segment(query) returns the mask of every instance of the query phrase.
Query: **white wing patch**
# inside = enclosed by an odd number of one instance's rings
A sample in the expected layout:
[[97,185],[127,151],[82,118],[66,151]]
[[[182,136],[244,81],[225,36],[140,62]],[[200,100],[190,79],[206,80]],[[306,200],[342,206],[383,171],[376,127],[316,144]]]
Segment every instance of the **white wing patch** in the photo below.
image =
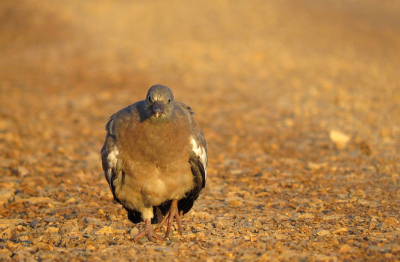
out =
[[207,180],[207,154],[205,148],[197,144],[196,140],[193,137],[191,142],[192,144],[192,149],[196,156],[198,156],[202,165],[203,165],[205,173],[205,180]]
[[112,182],[111,180],[112,178],[112,169],[116,168],[118,159],[119,151],[115,146],[112,151],[109,153],[107,157],[108,169],[106,177],[111,189]]
[[114,119],[110,120],[110,121],[108,125],[108,130],[110,133],[110,134],[115,136],[114,127],[114,125],[115,119]]

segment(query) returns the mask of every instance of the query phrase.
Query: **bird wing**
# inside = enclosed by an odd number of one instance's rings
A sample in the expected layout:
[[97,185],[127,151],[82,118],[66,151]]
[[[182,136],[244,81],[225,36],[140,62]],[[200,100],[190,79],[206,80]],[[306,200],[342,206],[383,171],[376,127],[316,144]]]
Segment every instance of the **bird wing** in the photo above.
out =
[[206,141],[204,135],[198,126],[194,118],[194,113],[191,108],[182,103],[176,102],[175,104],[179,107],[185,111],[189,118],[191,126],[191,149],[189,158],[189,162],[191,166],[191,170],[194,177],[194,187],[191,191],[187,193],[185,198],[179,200],[178,205],[178,209],[186,213],[192,208],[194,202],[198,197],[200,192],[205,186],[207,178],[207,166],[208,162]]
[[[132,106],[136,106],[138,104],[133,104],[133,105],[123,109],[116,113],[111,116],[106,124],[105,129],[107,132],[105,142],[101,150],[102,164],[106,179],[108,183],[115,200],[119,203],[124,206],[127,211],[129,220],[134,223],[138,223],[142,222],[141,212],[134,210],[132,210],[127,207],[116,197],[115,190],[115,181],[119,181],[119,183],[124,183],[125,174],[122,167],[123,163],[118,146],[117,141],[117,136],[118,130],[115,129],[121,129],[121,124],[126,123],[126,119],[132,112]],[[157,223],[157,216],[152,221],[152,223]],[[167,211],[166,211],[163,212],[164,216]]]
[[109,119],[107,123],[105,128],[107,132],[105,142],[101,150],[102,161],[103,171],[104,169],[106,179],[115,198],[115,194],[114,191],[115,187],[113,185],[113,181],[118,174],[121,170],[121,162],[119,159],[119,150],[116,142],[115,123],[118,113],[114,113]]
[[[206,141],[202,132],[199,128],[197,124],[193,118],[192,127],[192,138],[191,142],[192,146],[190,159],[189,162],[191,163],[192,167],[192,171],[193,173],[193,168],[197,169],[200,173],[201,177],[201,188],[204,188],[207,178],[208,174],[207,173],[207,167],[208,161]],[[200,181],[200,176],[199,179]]]

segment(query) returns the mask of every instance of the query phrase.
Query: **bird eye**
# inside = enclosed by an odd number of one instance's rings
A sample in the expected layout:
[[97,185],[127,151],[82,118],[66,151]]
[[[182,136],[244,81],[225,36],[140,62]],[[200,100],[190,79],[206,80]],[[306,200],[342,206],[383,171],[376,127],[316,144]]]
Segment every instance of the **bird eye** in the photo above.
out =
[[151,96],[149,94],[148,99],[148,101],[152,102],[151,101]]
[[171,98],[169,98],[168,103],[172,102],[171,101]]

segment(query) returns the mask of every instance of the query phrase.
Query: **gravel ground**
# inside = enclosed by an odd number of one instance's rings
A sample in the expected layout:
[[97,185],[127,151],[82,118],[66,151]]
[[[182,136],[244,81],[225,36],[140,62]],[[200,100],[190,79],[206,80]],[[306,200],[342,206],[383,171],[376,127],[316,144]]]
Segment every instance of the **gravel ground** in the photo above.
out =
[[[162,261],[227,261],[400,261],[400,123],[400,5],[399,1],[345,0],[217,1],[134,1],[110,0],[88,1],[19,0],[0,2],[0,245],[0,261]],[[112,113],[144,97],[152,84],[165,84],[173,89],[176,100],[191,105],[208,142],[209,154],[209,181],[192,209],[183,219],[184,236],[176,234],[162,243],[150,243],[144,238],[137,244],[130,239],[144,226],[130,223],[124,210],[113,200],[102,171],[99,152],[105,137],[104,125]]]

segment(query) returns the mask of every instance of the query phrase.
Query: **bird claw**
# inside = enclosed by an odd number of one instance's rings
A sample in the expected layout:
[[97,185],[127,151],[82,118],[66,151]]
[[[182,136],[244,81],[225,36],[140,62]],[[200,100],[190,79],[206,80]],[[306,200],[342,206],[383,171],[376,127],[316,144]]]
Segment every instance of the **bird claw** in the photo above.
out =
[[177,227],[176,228],[180,235],[182,235],[181,217],[183,216],[183,211],[179,212],[178,207],[178,200],[173,200],[171,204],[170,210],[168,212],[164,217],[162,221],[158,224],[154,231],[160,231],[161,227],[167,224],[167,228],[165,236],[165,239],[170,239],[174,217],[176,220]]
[[145,226],[146,226],[145,230],[139,233],[133,237],[133,241],[136,242],[142,237],[144,236],[148,236],[147,237],[150,242],[155,242],[154,239],[161,241],[166,240],[164,238],[156,234],[153,229],[151,224],[151,220],[146,220],[145,222]]
[[150,232],[145,231],[141,232],[133,237],[133,241],[136,242],[142,237],[146,235],[150,243],[151,242],[156,242],[155,240],[161,241],[161,242],[165,240],[163,237],[158,235],[154,232],[148,233]]
[[177,226],[177,229],[180,235],[182,235],[181,217],[179,212],[178,209],[178,200],[174,199],[171,204],[171,206],[168,217],[167,222],[168,220],[166,234],[165,233],[165,238],[169,238],[170,236],[172,226],[174,218],[175,218]]

